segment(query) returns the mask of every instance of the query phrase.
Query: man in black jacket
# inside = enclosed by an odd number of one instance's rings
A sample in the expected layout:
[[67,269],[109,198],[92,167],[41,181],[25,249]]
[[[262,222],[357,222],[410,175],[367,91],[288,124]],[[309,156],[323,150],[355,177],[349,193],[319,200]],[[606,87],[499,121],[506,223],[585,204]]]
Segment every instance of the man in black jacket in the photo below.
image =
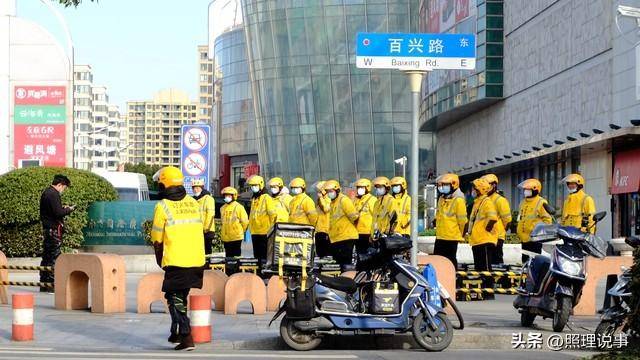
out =
[[[40,199],[40,217],[43,227],[43,233],[44,237],[43,244],[43,250],[41,266],[54,266],[57,258],[60,254],[63,234],[64,230],[64,217],[70,214],[75,208],[75,206],[62,206],[61,194],[65,189],[71,185],[70,181],[66,176],[58,174],[54,176],[51,186],[44,190]],[[54,279],[53,272],[40,271],[40,282],[49,282],[53,283]],[[40,291],[45,292],[50,290],[41,286]]]

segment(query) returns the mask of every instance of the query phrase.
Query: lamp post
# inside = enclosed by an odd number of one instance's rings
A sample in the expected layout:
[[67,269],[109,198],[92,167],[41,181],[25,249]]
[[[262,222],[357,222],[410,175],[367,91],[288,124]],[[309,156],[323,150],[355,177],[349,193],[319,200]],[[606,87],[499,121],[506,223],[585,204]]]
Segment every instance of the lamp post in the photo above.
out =
[[406,180],[406,163],[408,159],[406,156],[402,156],[401,158],[397,159],[394,160],[395,164],[398,164],[402,166],[402,175]]

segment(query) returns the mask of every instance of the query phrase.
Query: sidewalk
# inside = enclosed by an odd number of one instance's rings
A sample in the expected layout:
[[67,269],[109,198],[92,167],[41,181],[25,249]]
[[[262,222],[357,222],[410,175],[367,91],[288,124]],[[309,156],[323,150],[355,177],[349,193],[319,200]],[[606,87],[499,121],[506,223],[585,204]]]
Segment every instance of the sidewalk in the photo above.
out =
[[[142,274],[127,275],[127,314],[93,314],[87,311],[55,311],[53,295],[36,292],[36,288],[10,287],[8,292],[31,292],[35,294],[35,340],[27,346],[87,350],[107,350],[130,351],[170,349],[170,345],[166,340],[170,323],[169,315],[162,312],[162,303],[154,304],[151,314],[136,314],[135,296],[137,284]],[[496,300],[490,301],[457,303],[464,316],[466,328],[461,331],[457,329],[450,349],[469,349],[510,350],[513,334],[521,332],[526,340],[528,332],[540,332],[545,340],[551,333],[551,320],[537,319],[533,329],[521,328],[518,314],[511,304],[513,296],[497,295]],[[259,317],[249,314],[250,306],[246,303],[235,316],[226,316],[219,312],[212,312],[213,342],[199,346],[203,351],[221,349],[232,350],[281,350],[286,348],[279,339],[279,321],[268,327],[273,312]],[[388,337],[374,337],[368,336],[327,338],[322,347],[329,349],[362,349],[416,348],[411,335]],[[11,334],[12,313],[10,305],[0,305],[0,345],[24,346],[24,343],[10,342]],[[565,333],[591,333],[600,320],[596,317],[571,317],[571,329],[566,329]],[[10,273],[10,279],[17,281],[36,281],[37,273]]]

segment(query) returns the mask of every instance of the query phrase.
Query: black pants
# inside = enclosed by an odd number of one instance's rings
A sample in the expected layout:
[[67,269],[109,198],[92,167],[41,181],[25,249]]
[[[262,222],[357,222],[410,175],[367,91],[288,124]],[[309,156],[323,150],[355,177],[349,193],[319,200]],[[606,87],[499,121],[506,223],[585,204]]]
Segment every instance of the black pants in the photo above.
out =
[[261,263],[266,262],[267,254],[267,235],[252,235],[253,256]]
[[434,246],[434,255],[437,255],[445,257],[450,260],[453,264],[455,269],[457,270],[458,263],[457,262],[457,257],[458,241],[452,240],[448,240],[436,239]]
[[215,239],[215,232],[208,232],[204,233],[204,243],[205,255],[209,255],[212,254],[213,244],[213,243]]
[[[495,251],[495,245],[491,243],[486,243],[484,244],[472,246],[472,250],[474,258],[474,267],[475,271],[492,271],[492,257]],[[493,288],[494,280],[492,276],[483,276],[483,288]]]
[[237,240],[235,241],[229,241],[223,242],[224,247],[225,251],[225,257],[240,257],[241,255],[241,249],[242,241],[244,240]]
[[492,264],[504,264],[503,253],[503,251],[504,239],[498,239],[493,258],[492,259]]
[[170,327],[171,334],[178,334],[183,336],[190,335],[191,332],[190,321],[187,314],[188,302],[188,296],[190,289],[179,290],[169,291],[165,293],[165,298],[167,301],[169,313],[171,317],[171,329]]
[[[523,242],[522,245],[522,250],[525,250],[541,254],[542,248],[542,243],[530,242]],[[529,260],[529,256],[523,253],[522,256],[522,260],[523,264],[527,261]]]
[[[43,248],[41,266],[55,266],[55,263],[61,252],[62,236],[63,233],[62,226],[55,228],[43,228],[43,233],[44,237],[43,244]],[[54,282],[54,271],[40,271],[40,282]]]
[[355,245],[356,249],[356,252],[360,254],[366,252],[370,245],[370,234],[359,234],[359,237]]
[[320,258],[324,257],[329,256],[331,255],[330,250],[330,243],[329,238],[327,233],[319,232],[315,234],[315,244],[316,256],[320,257]]
[[341,266],[346,265],[353,265],[353,252],[354,246],[357,240],[355,239],[346,240],[332,243],[330,249],[331,251],[331,255],[336,263],[340,264]]

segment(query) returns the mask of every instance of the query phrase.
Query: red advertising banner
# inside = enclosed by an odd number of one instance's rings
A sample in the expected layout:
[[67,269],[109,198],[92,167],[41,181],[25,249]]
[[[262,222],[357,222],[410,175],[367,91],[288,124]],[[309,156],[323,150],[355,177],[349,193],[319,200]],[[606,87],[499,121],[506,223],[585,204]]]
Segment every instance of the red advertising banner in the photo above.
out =
[[43,166],[65,166],[66,161],[65,142],[66,137],[65,130],[65,125],[20,125],[16,124],[14,127],[14,165],[18,168],[20,160],[33,160],[40,159]]
[[440,4],[438,0],[431,0],[428,4],[428,14],[427,31],[430,33],[440,33]]
[[259,174],[260,169],[259,164],[251,162],[244,165],[244,175],[247,180],[250,176]]
[[461,21],[470,16],[470,1],[468,0],[456,0],[456,4],[455,8],[456,14],[456,23],[460,22]]
[[14,86],[14,104],[19,105],[65,105],[66,95],[66,86]]

